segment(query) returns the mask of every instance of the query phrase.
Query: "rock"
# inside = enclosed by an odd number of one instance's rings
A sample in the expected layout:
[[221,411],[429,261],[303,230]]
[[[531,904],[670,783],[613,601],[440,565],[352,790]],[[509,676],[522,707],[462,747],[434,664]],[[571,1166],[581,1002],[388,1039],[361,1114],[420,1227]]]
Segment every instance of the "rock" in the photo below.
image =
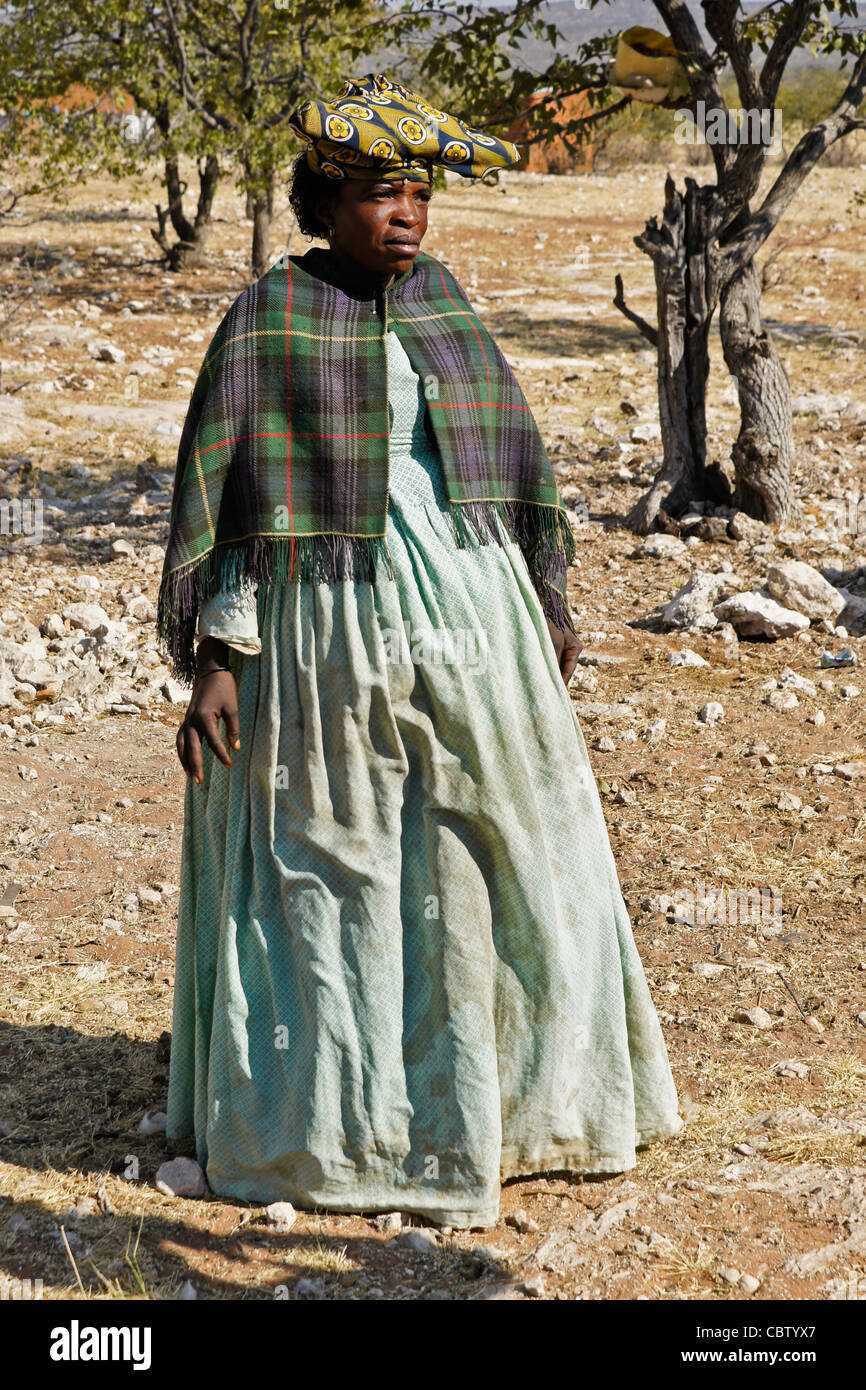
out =
[[69,622],[72,628],[83,631],[92,635],[102,626],[108,628],[111,621],[108,615],[100,605],[83,602],[75,602],[64,609],[63,619]]
[[827,619],[834,622],[845,606],[845,599],[816,569],[802,561],[791,560],[774,565],[769,569],[766,587],[770,595],[786,608],[802,613],[811,620]]
[[538,1298],[544,1298],[546,1294],[546,1286],[543,1274],[539,1271],[523,1281],[521,1288],[529,1297]]
[[711,726],[725,719],[723,706],[717,701],[711,701],[704,705],[698,712],[697,718],[703,723]]
[[167,1120],[167,1116],[161,1107],[154,1106],[145,1111],[138,1126],[138,1131],[143,1134],[148,1135],[165,1132]]
[[595,740],[592,747],[597,751],[607,753],[612,753],[616,751],[616,745],[613,739],[604,736]]
[[763,590],[753,590],[731,596],[713,607],[715,615],[721,622],[729,622],[736,630],[739,636],[763,636],[775,639],[789,637],[809,627],[809,620],[806,615],[798,611],[784,607]]
[[711,978],[718,975],[723,974],[727,971],[728,967],[722,964],[714,962],[700,962],[692,964],[689,972],[705,978]]
[[809,722],[813,723],[816,727],[822,727],[826,722],[826,716],[823,710],[818,710],[813,712],[809,717]]
[[538,1222],[533,1218],[529,1217],[524,1209],[519,1209],[506,1218],[506,1224],[511,1226],[522,1234],[535,1233],[539,1231],[540,1227]]
[[841,697],[846,700],[851,699],[856,699],[861,693],[860,688],[851,684],[846,684],[841,687],[839,692]]
[[387,1234],[392,1234],[401,1231],[403,1224],[402,1214],[398,1211],[380,1214],[375,1217],[373,1223],[376,1229]]
[[134,547],[131,542],[123,538],[119,538],[112,541],[110,548],[110,553],[112,558],[134,558],[136,553]]
[[767,536],[767,529],[763,523],[741,511],[734,511],[728,522],[728,531],[733,539],[750,543],[759,543]]
[[584,667],[578,666],[575,670],[571,679],[571,683],[575,689],[584,693],[593,694],[598,690],[598,681],[593,671]]
[[786,791],[782,791],[779,796],[776,802],[777,809],[787,812],[792,812],[799,811],[802,807],[802,799],[795,795]]
[[176,705],[186,705],[190,698],[190,689],[182,685],[172,677],[162,683],[160,687],[160,694],[170,703]]
[[157,614],[156,607],[145,594],[132,596],[124,606],[123,617],[132,619],[137,622],[155,622]]
[[790,1078],[802,1079],[808,1076],[809,1068],[807,1064],[788,1059],[777,1063],[774,1069],[776,1075],[783,1077]]
[[62,617],[58,614],[54,613],[48,615],[44,618],[40,627],[40,631],[43,636],[47,638],[60,638],[64,636],[66,630]]
[[852,781],[866,773],[866,765],[858,762],[848,762],[835,765],[832,769],[834,775],[848,781]]
[[779,678],[780,685],[784,688],[792,689],[800,693],[815,697],[817,693],[815,683],[786,667],[782,672]]
[[118,364],[126,361],[126,352],[106,340],[92,340],[87,344],[89,354],[97,360]]
[[761,1287],[761,1281],[752,1275],[745,1273],[741,1277],[737,1284],[738,1288],[748,1296],[754,1293]]
[[95,1198],[85,1196],[78,1199],[74,1206],[65,1213],[64,1221],[76,1221],[88,1218],[99,1213],[99,1207]]
[[[299,1299],[310,1300],[323,1300],[325,1296],[325,1288],[324,1279],[320,1277],[310,1278],[305,1277],[298,1280],[294,1286],[294,1292]],[[367,1292],[372,1296],[373,1292],[372,1288]],[[381,1297],[382,1290],[378,1290]]]
[[680,538],[662,533],[655,533],[648,536],[643,543],[639,553],[645,557],[662,559],[678,557],[686,553],[686,545]]
[[737,1285],[742,1277],[739,1270],[733,1267],[721,1267],[718,1272],[720,1277],[727,1283],[731,1285]]
[[866,595],[856,594],[845,588],[840,587],[836,590],[845,601],[845,606],[839,615],[839,622],[850,630],[859,630],[866,621]]
[[840,414],[850,405],[850,398],[845,395],[813,392],[792,397],[791,408],[793,414],[814,414],[822,418]]
[[200,1166],[195,1160],[184,1157],[178,1157],[162,1164],[157,1171],[155,1182],[156,1189],[170,1197],[198,1198],[204,1195],[207,1189],[204,1173]]
[[279,1234],[289,1233],[293,1228],[297,1219],[297,1214],[291,1202],[272,1202],[266,1209],[266,1216],[268,1227],[275,1232]]
[[766,696],[765,703],[777,711],[787,711],[798,707],[799,703],[796,694],[792,691],[788,691],[777,690],[771,692]]
[[642,732],[642,736],[648,744],[652,747],[656,746],[661,743],[665,736],[667,727],[666,720],[660,718],[652,721]]
[[85,964],[79,965],[76,969],[75,973],[77,978],[85,983],[101,983],[106,979],[107,973],[107,968],[105,962],[98,962],[91,965]]
[[393,1244],[409,1251],[413,1254],[424,1257],[432,1256],[438,1252],[438,1245],[435,1234],[432,1230],[425,1228],[408,1228],[395,1238]]
[[686,584],[681,587],[661,610],[661,622],[668,628],[691,628],[698,619],[710,613],[716,603],[736,589],[737,583],[733,575],[726,572],[718,573],[696,570],[692,574]]
[[734,1018],[736,1022],[746,1023],[763,1030],[771,1027],[773,1021],[769,1013],[759,1006],[741,1009],[736,1012]]
[[190,1280],[186,1280],[181,1286],[176,1296],[178,1301],[196,1301],[198,1298],[198,1293],[194,1285]]
[[655,422],[651,421],[637,424],[632,429],[630,433],[630,438],[633,442],[642,443],[647,443],[661,438],[661,432],[660,425]]
[[672,667],[684,667],[691,668],[706,667],[710,664],[697,653],[689,649],[684,649],[671,652],[669,656],[669,665]]

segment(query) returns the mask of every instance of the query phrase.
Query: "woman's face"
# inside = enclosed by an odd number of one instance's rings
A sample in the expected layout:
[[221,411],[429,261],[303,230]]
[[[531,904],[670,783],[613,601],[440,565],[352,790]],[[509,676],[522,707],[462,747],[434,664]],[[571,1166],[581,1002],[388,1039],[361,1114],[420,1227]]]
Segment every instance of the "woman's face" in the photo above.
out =
[[332,249],[342,251],[370,272],[387,277],[401,274],[411,268],[427,229],[428,207],[432,194],[431,186],[428,182],[346,179],[338,187],[330,211],[330,220],[336,230],[330,240]]

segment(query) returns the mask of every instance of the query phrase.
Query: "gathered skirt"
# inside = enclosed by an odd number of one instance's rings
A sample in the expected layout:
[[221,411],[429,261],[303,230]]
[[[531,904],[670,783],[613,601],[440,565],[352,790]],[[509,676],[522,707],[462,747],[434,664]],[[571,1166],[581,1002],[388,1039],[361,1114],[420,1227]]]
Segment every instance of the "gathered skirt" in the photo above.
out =
[[397,577],[259,588],[260,656],[231,655],[239,692],[241,744],[228,771],[205,749],[205,782],[186,787],[167,1130],[170,1141],[193,1140],[213,1192],[261,1203],[279,1200],[340,1211],[403,1211],[458,1228],[496,1223],[502,1179],[536,1172],[615,1173],[634,1167],[636,1148],[678,1132],[681,1122],[666,1047],[633,938],[587,751],[523,555],[515,541],[456,547],[441,478],[408,459],[391,476],[386,539]]

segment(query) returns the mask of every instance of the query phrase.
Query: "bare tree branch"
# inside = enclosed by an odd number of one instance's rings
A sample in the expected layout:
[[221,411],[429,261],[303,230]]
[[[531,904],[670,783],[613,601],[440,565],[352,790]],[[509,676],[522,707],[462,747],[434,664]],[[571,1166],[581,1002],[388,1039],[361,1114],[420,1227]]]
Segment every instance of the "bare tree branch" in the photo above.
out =
[[856,114],[866,95],[866,49],[855,64],[848,86],[833,113],[806,133],[797,144],[760,207],[751,217],[743,230],[723,247],[727,273],[731,278],[751,260],[781,219],[807,176],[831,146],[854,129],[866,128],[866,122],[857,118]]
[[770,109],[775,107],[779,86],[788,62],[809,21],[819,15],[822,7],[821,0],[795,0],[781,23],[765,60],[761,74],[762,104]]
[[618,273],[615,277],[616,293],[612,303],[626,318],[634,324],[654,348],[658,348],[658,331],[654,328],[641,316],[626,306],[622,276]]

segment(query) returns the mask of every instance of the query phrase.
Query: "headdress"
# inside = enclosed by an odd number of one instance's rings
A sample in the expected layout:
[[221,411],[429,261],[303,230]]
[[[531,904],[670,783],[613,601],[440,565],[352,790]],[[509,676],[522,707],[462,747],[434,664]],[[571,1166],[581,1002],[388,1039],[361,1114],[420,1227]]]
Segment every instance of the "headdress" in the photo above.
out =
[[370,74],[359,80],[346,80],[338,96],[331,103],[313,99],[303,102],[289,117],[289,124],[309,145],[305,156],[312,170],[334,180],[349,178],[431,181],[433,163],[445,166],[466,177],[482,177],[492,169],[510,167],[522,158],[516,145],[476,130],[382,74]]

